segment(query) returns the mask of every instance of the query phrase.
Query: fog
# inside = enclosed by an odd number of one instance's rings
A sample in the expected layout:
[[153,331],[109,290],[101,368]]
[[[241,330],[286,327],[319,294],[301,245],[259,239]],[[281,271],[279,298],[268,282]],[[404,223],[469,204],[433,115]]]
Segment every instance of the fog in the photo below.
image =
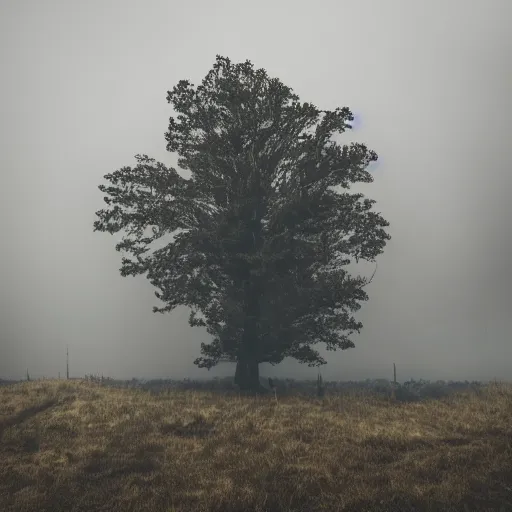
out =
[[[182,307],[167,315],[153,314],[152,307],[161,305],[146,277],[120,277],[121,255],[113,248],[123,235],[92,232],[96,211],[106,206],[98,188],[105,174],[136,163],[134,156],[140,152],[176,168],[176,156],[167,152],[164,136],[172,111],[165,95],[181,78],[197,85],[212,67],[217,53],[239,63],[248,59],[295,90],[301,99],[324,109],[348,106],[356,115],[355,126],[340,142],[361,141],[380,155],[373,169],[374,183],[359,187],[389,222],[392,239],[379,259],[377,273],[367,289],[370,298],[357,316],[365,324],[352,349],[333,353],[320,350],[329,363],[321,368],[323,379],[354,380],[391,376],[395,362],[399,382],[411,378],[465,380],[512,379],[511,301],[511,191],[512,40],[509,34],[512,5],[508,0],[415,2],[394,0],[301,2],[294,1],[226,2],[150,0],[144,2],[101,0],[87,2],[3,0],[0,21],[2,79],[0,83],[0,220],[2,239],[0,274],[0,378],[21,379],[28,369],[32,378],[65,376],[68,345],[72,377],[94,372],[117,378],[209,378],[234,374],[234,365],[225,363],[208,372],[193,365],[202,341],[211,339],[204,329],[188,325],[188,310]],[[317,370],[287,359],[277,367],[261,365],[261,375],[315,379]],[[368,277],[375,267],[370,264],[362,270]]]

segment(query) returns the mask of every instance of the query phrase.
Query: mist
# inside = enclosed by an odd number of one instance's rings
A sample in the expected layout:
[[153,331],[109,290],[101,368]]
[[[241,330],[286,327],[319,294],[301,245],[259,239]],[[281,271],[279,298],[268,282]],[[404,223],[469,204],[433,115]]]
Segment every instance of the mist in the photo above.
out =
[[[211,340],[205,329],[189,327],[186,307],[164,315],[151,312],[160,303],[146,277],[121,278],[121,254],[114,249],[122,234],[93,233],[94,213],[105,206],[99,187],[104,175],[125,166],[135,166],[135,154],[145,154],[177,169],[177,157],[167,152],[164,136],[172,110],[165,95],[181,78],[197,85],[212,67],[217,53],[239,63],[247,59],[294,89],[301,99],[324,109],[348,106],[356,116],[353,130],[340,138],[340,143],[363,142],[380,155],[372,170],[375,182],[356,187],[377,202],[376,208],[390,223],[391,240],[378,260],[377,273],[367,289],[370,298],[357,315],[365,327],[353,338],[356,348],[334,353],[319,349],[329,363],[321,368],[324,380],[358,380],[391,376],[396,362],[398,379],[511,380],[512,368],[510,255],[512,250],[511,201],[512,40],[509,35],[512,4],[506,0],[409,2],[402,0],[299,2],[172,2],[165,0],[87,2],[4,0],[0,22],[0,52],[2,65],[0,135],[0,221],[2,240],[0,275],[0,378],[21,379],[28,369],[32,378],[65,376],[67,346],[72,377],[94,372],[117,378],[209,378],[234,374],[234,364],[222,364],[208,372],[193,365],[202,343]],[[316,379],[317,370],[287,359],[280,366],[260,365],[261,375]],[[368,277],[376,267],[367,264],[360,271]]]

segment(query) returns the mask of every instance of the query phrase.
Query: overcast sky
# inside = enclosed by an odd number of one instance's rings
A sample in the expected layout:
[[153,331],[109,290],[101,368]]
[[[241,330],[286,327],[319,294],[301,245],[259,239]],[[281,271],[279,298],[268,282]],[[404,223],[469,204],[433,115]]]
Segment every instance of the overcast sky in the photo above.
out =
[[[217,53],[239,63],[248,59],[295,90],[300,97],[322,109],[349,106],[356,116],[355,129],[340,141],[362,141],[379,154],[374,183],[361,187],[391,224],[392,240],[379,260],[376,276],[367,289],[370,297],[358,316],[365,325],[353,349],[336,353],[323,351],[329,363],[321,369],[325,379],[391,378],[393,361],[397,366],[398,379],[512,379],[511,175],[512,3],[508,0],[418,0],[245,1],[99,0],[84,2],[68,0],[2,0],[0,20],[1,79],[0,84],[0,223],[2,242],[0,273],[0,378],[22,378],[28,368],[33,377],[65,375],[65,344],[69,345],[71,374],[100,373],[118,378],[208,378],[233,374],[234,367],[226,363],[209,372],[193,366],[201,342],[210,339],[204,329],[188,327],[188,312],[184,307],[165,315],[152,313],[152,306],[160,305],[146,277],[120,277],[121,254],[113,249],[120,236],[92,231],[96,211],[104,207],[103,195],[97,188],[105,174],[135,163],[134,155],[144,153],[174,167],[177,157],[167,152],[164,136],[172,110],[166,99],[167,91],[183,78],[197,85],[212,67]],[[315,379],[317,370],[287,360],[278,367],[261,366],[262,375]]]

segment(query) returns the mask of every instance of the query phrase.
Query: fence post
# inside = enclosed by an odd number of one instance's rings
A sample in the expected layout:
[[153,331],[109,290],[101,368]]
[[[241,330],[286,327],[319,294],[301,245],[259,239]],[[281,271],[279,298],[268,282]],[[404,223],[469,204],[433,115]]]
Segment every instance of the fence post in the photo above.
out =
[[396,381],[396,366],[394,362],[393,364],[393,370],[394,376],[393,380],[392,393],[392,399],[395,400]]

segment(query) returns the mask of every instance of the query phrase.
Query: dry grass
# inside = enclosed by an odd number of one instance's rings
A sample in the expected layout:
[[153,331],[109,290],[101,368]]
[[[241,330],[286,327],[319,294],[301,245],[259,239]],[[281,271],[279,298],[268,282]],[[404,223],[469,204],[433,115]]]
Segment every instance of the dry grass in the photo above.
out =
[[241,398],[212,392],[174,391],[154,396],[142,391],[108,388],[81,381],[69,382],[57,380],[21,383],[0,388],[0,511],[88,511],[290,511],[429,510],[433,511],[512,510],[512,386],[501,384],[487,386],[479,396],[469,392],[423,403],[396,403],[355,393],[328,395],[322,401],[314,397],[285,397],[276,402],[273,397]]

